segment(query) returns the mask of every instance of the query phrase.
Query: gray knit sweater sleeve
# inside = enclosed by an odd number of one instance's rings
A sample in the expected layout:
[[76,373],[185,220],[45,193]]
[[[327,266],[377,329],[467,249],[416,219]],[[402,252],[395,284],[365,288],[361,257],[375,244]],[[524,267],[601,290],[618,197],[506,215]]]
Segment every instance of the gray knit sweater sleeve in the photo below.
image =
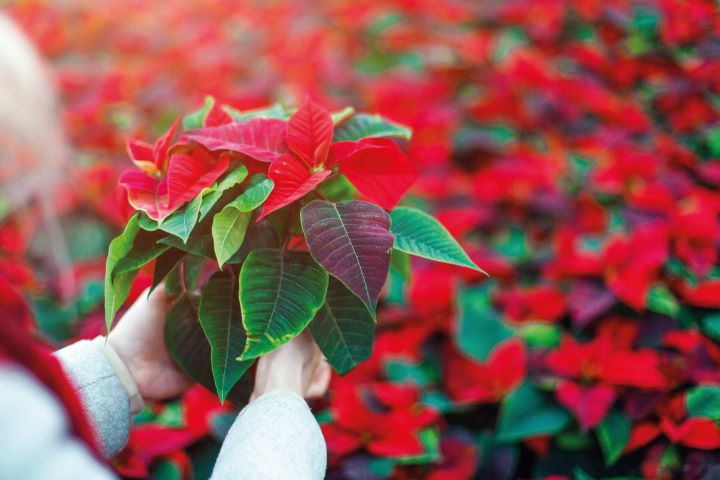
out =
[[325,441],[318,424],[305,401],[297,394],[287,391],[275,391],[262,396],[244,408],[238,416],[224,441],[215,466],[211,480],[227,480],[245,478],[257,480],[316,480],[323,479],[325,475],[327,456]]
[[130,404],[127,391],[118,378],[105,354],[95,345],[91,341],[83,340],[63,348],[55,353],[70,380],[76,388],[90,421],[98,435],[104,456],[109,458],[120,451],[124,447],[128,440],[130,426]]

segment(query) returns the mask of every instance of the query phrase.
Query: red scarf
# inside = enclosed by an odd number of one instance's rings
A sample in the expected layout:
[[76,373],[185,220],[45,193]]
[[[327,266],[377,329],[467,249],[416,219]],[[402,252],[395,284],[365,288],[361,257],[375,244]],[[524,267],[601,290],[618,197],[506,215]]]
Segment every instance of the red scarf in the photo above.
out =
[[32,332],[33,324],[31,315],[26,303],[0,271],[0,362],[7,361],[21,366],[30,372],[46,387],[53,392],[64,407],[70,421],[74,434],[86,443],[99,458],[98,439],[83,410],[78,396],[65,376],[58,360],[53,356],[50,348],[33,337]]

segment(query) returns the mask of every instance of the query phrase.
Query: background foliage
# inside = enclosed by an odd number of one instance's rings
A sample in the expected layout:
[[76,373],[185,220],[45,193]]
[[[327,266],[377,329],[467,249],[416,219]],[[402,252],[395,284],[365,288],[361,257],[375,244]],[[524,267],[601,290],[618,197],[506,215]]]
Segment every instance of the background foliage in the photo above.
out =
[[[720,156],[720,45],[718,8],[711,0],[577,0],[437,1],[432,0],[145,2],[130,0],[54,2],[12,1],[8,9],[52,61],[62,95],[67,129],[77,149],[76,167],[56,197],[70,262],[54,262],[39,215],[6,216],[0,229],[1,261],[32,298],[40,330],[58,344],[102,331],[103,251],[131,212],[115,181],[125,166],[124,137],[154,139],[180,113],[198,109],[207,93],[241,109],[312,95],[330,108],[351,104],[364,111],[375,111],[415,129],[408,150],[422,171],[412,203],[437,215],[492,277],[489,281],[469,270],[413,261],[413,282],[405,285],[402,274],[390,279],[379,315],[380,329],[372,359],[346,376],[334,378],[328,400],[315,405],[331,451],[329,478],[459,479],[464,478],[714,478],[718,473],[720,374],[720,272],[718,268]],[[233,415],[207,392],[197,387],[177,402],[153,406],[138,416],[129,447],[115,464],[126,477],[205,478]],[[130,295],[137,295],[152,279],[141,273]]]

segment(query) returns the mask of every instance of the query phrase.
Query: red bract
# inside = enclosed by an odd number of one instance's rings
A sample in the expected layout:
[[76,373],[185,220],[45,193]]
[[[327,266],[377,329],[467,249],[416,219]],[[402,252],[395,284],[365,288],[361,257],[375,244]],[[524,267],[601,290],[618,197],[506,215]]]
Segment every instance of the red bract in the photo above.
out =
[[457,353],[450,354],[444,370],[445,387],[452,398],[459,403],[487,403],[499,401],[517,386],[525,377],[526,368],[525,347],[521,340],[511,339],[495,348],[488,358],[487,362],[481,363],[462,356]]
[[333,415],[333,423],[322,426],[329,450],[333,455],[342,456],[362,448],[376,455],[389,456],[417,455],[423,453],[424,448],[418,437],[419,430],[430,425],[437,420],[437,411],[419,404],[419,391],[413,387],[378,383],[365,388],[344,388],[336,390],[330,404],[330,410]]
[[144,211],[151,219],[162,220],[175,210],[197,196],[201,191],[214,183],[227,169],[229,162],[227,155],[214,156],[200,148],[191,148],[186,151],[169,153],[169,145],[176,127],[177,121],[157,143],[153,150],[146,144],[135,141],[130,142],[128,150],[132,160],[142,171],[130,170],[123,173],[119,182],[128,191],[128,200],[135,209]]
[[594,427],[602,421],[612,405],[616,397],[615,389],[606,385],[598,384],[588,387],[584,387],[569,381],[563,381],[556,391],[556,396],[559,402],[574,414],[578,421],[582,429],[586,431]]

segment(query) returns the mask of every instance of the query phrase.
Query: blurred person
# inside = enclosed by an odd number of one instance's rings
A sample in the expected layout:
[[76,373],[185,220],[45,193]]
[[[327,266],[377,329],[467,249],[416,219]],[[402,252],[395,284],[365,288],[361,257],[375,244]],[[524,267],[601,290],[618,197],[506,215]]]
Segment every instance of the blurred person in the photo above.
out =
[[[80,341],[53,353],[33,337],[31,314],[18,293],[0,270],[0,480],[115,479],[104,460],[121,451],[128,439],[132,414],[142,409],[144,400],[163,400],[183,394],[192,384],[171,359],[164,344],[163,327],[170,300],[161,286],[150,295],[143,294],[106,337]],[[304,399],[324,395],[332,372],[308,332],[258,360],[252,402],[240,412],[222,445],[211,479],[319,479],[324,477],[327,453],[322,433]],[[37,201],[46,215],[52,213],[48,192],[63,173],[70,151],[61,130],[56,98],[48,72],[37,53],[11,21],[0,12],[0,195],[13,211]],[[63,240],[56,230],[55,245]],[[62,252],[55,259],[63,262]]]

